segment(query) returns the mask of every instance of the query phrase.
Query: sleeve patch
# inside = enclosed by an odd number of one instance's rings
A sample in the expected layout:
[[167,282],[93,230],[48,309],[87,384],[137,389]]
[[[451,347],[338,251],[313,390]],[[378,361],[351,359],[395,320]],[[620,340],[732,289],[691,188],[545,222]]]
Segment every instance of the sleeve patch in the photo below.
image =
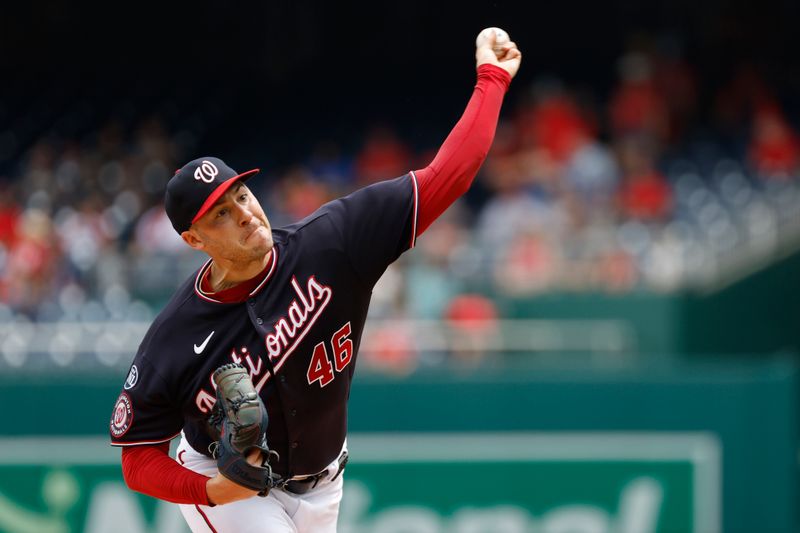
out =
[[133,414],[132,403],[128,395],[124,392],[120,394],[114,408],[110,424],[110,433],[116,438],[123,436],[131,427],[133,420]]
[[139,375],[138,369],[136,365],[132,365],[125,383],[124,388],[125,390],[129,390],[133,388],[137,384]]

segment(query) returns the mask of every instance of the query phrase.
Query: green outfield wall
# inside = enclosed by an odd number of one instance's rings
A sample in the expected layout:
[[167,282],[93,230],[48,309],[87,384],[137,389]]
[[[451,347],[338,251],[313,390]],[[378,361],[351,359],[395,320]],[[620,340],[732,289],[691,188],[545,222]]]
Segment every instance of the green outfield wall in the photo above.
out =
[[[350,402],[351,452],[340,531],[365,533],[446,532],[687,532],[796,533],[798,500],[798,366],[788,355],[645,365],[639,368],[569,371],[529,364],[459,373],[420,373],[404,379],[357,374]],[[130,493],[122,484],[117,451],[106,445],[106,424],[122,378],[39,377],[35,380],[5,375],[0,378],[0,396],[5,416],[0,443],[0,530],[15,533],[31,531],[109,531],[112,524],[129,524],[114,532],[184,532],[183,525],[172,506]]]
[[770,353],[783,350],[800,353],[800,254],[795,254],[738,280],[705,289],[666,294],[647,292],[629,294],[597,293],[549,293],[521,298],[510,298],[494,294],[504,316],[512,318],[579,320],[614,320],[628,325],[632,333],[634,350],[638,355],[660,357],[675,354],[739,354]]

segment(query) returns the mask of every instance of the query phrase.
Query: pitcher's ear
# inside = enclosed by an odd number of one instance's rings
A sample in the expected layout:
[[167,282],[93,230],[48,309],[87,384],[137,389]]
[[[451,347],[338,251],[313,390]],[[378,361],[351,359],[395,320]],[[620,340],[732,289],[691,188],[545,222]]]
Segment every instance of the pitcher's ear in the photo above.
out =
[[198,250],[202,250],[204,247],[204,243],[200,236],[193,230],[189,229],[181,233],[181,237],[188,245],[194,249]]

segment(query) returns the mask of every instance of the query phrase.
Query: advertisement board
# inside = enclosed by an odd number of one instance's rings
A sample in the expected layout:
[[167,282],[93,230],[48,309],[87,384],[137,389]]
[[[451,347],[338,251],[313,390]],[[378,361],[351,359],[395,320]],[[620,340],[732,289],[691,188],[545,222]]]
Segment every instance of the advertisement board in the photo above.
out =
[[[348,441],[352,459],[348,466],[339,525],[340,533],[528,533],[664,533],[673,532],[720,533],[721,451],[718,440],[710,433],[580,433],[451,433],[353,434]],[[111,448],[104,437],[72,437],[51,439],[12,438],[0,439],[0,531],[11,533],[113,532],[118,533],[186,533],[187,529],[176,506],[131,492],[122,481],[118,449]]]

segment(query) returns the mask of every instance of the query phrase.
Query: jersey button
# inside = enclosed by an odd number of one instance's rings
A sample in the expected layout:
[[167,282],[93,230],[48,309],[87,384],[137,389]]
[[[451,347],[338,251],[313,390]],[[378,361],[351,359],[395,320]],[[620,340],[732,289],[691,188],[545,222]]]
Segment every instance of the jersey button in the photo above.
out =
[[249,299],[249,304],[251,307],[255,306],[255,300],[251,299],[250,301]]
[[294,441],[291,446],[294,450],[295,449],[298,447],[299,443],[296,441]]
[[297,412],[297,410],[296,409],[292,409],[290,413],[292,417],[293,416],[296,416]]
[[286,381],[286,379],[285,375],[281,375],[279,378],[280,382],[282,382],[282,383]]
[[263,322],[262,318],[258,317],[257,319],[256,317],[256,323],[260,325],[264,323]]

